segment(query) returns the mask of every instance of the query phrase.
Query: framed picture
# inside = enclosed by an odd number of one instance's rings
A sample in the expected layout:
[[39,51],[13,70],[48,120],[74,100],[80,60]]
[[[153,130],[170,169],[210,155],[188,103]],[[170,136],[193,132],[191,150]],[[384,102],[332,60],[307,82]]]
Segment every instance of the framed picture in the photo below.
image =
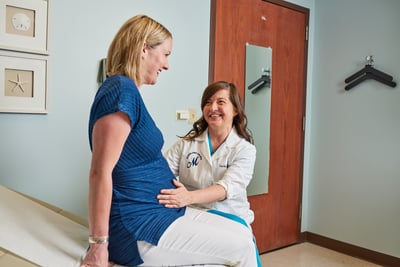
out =
[[10,50],[42,54],[48,54],[48,24],[49,0],[0,0],[0,48]]
[[43,56],[24,54],[20,54],[4,51],[0,51],[0,112],[7,113],[38,113],[45,114],[48,112],[47,95],[47,89],[48,79],[47,75],[48,65],[47,58]]

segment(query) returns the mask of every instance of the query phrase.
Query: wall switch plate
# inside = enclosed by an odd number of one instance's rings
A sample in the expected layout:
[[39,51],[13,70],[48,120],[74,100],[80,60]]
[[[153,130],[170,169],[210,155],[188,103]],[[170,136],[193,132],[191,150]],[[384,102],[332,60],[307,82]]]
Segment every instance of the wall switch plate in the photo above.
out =
[[189,116],[188,121],[189,124],[193,124],[197,119],[197,112],[195,108],[189,108],[188,111]]
[[176,113],[176,120],[188,120],[190,118],[189,111],[187,110],[177,110]]

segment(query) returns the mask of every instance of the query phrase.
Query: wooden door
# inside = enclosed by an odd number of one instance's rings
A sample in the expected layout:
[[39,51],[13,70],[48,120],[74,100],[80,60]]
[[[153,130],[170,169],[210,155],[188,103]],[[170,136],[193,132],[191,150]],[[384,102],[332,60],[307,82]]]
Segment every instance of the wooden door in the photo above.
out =
[[305,111],[307,40],[308,19],[309,13],[308,9],[279,0],[270,1],[264,0],[211,0],[210,56],[210,68],[209,81],[226,80],[234,82],[241,91],[241,95],[244,99],[245,65],[245,49],[246,43],[267,47],[272,47],[272,75],[270,133],[270,155],[268,193],[249,197],[251,207],[255,213],[255,220],[252,225],[259,249],[261,253],[298,242],[300,237],[302,177],[304,131],[303,127]]

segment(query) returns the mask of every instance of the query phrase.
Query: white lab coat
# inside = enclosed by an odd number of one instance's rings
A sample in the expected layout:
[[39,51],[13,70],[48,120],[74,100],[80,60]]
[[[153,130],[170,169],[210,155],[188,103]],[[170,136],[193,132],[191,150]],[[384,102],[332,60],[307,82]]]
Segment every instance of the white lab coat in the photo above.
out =
[[206,204],[198,204],[194,206],[206,209],[215,209],[239,216],[247,222],[249,226],[254,221],[254,214],[250,207],[247,197],[246,189],[251,179],[253,174],[256,156],[256,147],[238,135],[236,129],[233,128],[224,143],[216,150],[212,156],[210,154],[207,130],[193,141],[189,141],[182,139],[178,140],[171,148],[166,151],[165,156],[171,169],[174,174],[185,186],[189,190],[199,189],[208,187],[214,184],[218,184],[224,187],[227,193],[227,197],[225,200]]

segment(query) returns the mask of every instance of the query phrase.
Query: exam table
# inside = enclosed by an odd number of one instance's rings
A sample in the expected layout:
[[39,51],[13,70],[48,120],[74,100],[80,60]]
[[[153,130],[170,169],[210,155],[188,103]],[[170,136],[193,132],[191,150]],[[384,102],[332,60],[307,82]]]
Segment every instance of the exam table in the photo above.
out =
[[[53,267],[79,267],[82,257],[85,253],[88,245],[87,239],[89,231],[86,222],[70,213],[65,212],[58,208],[0,185],[0,265],[5,262],[13,262],[12,267],[32,267],[36,266]],[[221,265],[190,265],[203,267],[210,266],[223,266]],[[123,267],[118,264],[113,267]]]

